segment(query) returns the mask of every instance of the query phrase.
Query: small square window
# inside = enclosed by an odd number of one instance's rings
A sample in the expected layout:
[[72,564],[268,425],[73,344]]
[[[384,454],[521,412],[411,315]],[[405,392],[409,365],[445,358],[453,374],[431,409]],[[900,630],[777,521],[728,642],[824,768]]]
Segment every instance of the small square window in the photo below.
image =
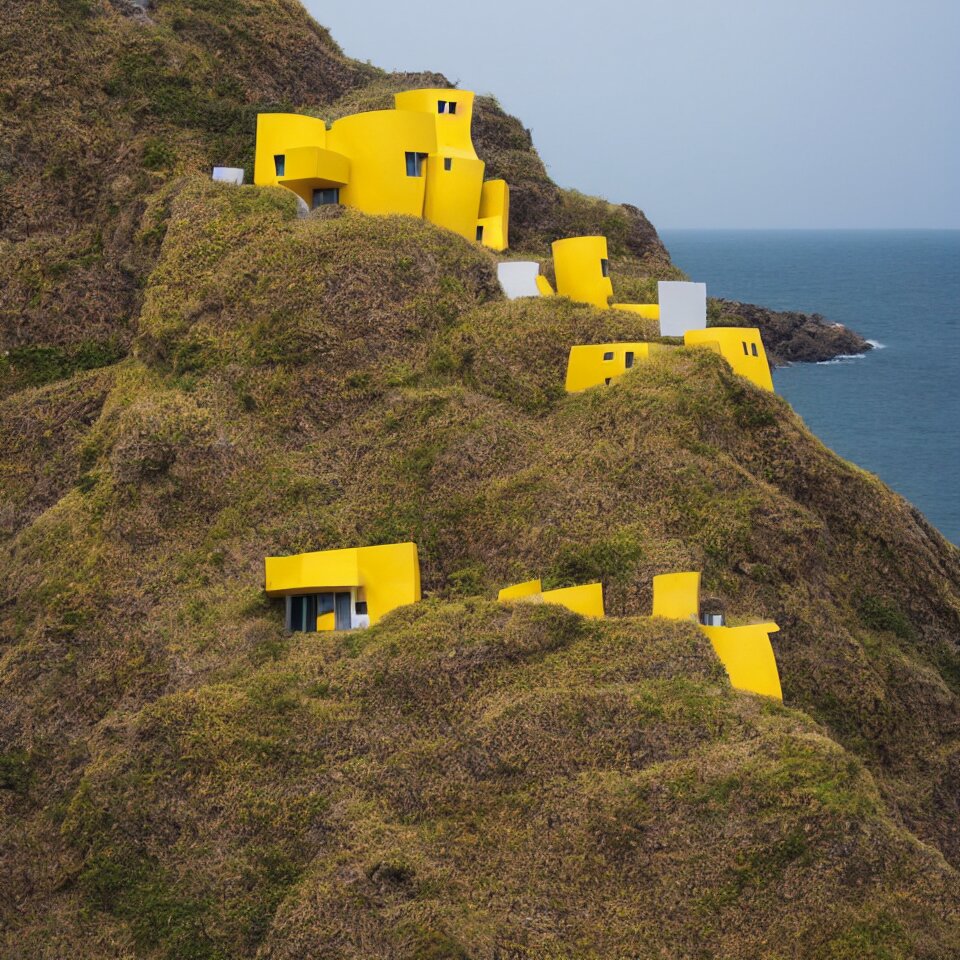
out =
[[285,166],[285,155],[274,155],[275,171],[276,176],[280,177],[284,176]]
[[751,350],[752,356],[757,357],[758,357],[758,350],[756,344],[751,344]]
[[447,106],[447,101],[439,100],[438,103],[438,113],[443,114],[446,112]]
[[482,225],[477,226],[476,233],[476,242],[482,242],[483,238],[483,231],[484,229]]
[[312,208],[315,209],[320,206],[325,205],[334,205],[339,203],[339,188],[327,188],[323,189],[314,189],[312,197]]
[[456,113],[456,107],[457,103],[452,101],[448,103],[448,113],[452,115]]
[[603,278],[609,276],[609,259],[601,259],[601,270]]
[[742,341],[742,344],[744,355],[749,355],[748,345],[746,341]]
[[634,351],[627,351],[625,354],[625,368],[628,369],[632,368],[634,361]]
[[446,172],[452,170],[452,158],[444,158],[444,168]]
[[355,601],[355,611],[356,615],[360,616],[367,615],[368,611],[367,602],[365,601]]
[[414,177],[420,177],[423,173],[423,162],[427,157],[427,153],[409,152],[405,152],[406,172],[407,176]]
[[614,359],[614,353],[610,351],[604,353],[603,358],[604,361],[610,361]]
[[611,377],[610,379],[609,377],[604,380],[605,385],[609,385],[611,381]]

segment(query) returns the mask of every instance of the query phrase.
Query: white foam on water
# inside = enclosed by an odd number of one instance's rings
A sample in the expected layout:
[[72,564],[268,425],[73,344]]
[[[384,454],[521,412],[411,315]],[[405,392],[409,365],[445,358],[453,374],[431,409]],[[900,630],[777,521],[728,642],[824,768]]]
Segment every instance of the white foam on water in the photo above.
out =
[[885,349],[886,345],[878,341],[874,340],[867,339],[867,343],[871,345],[873,349]]

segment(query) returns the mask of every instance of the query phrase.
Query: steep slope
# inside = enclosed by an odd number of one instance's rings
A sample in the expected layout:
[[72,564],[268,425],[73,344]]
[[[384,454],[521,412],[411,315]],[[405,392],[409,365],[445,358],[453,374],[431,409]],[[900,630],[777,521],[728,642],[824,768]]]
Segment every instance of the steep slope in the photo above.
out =
[[[147,198],[172,177],[187,172],[209,172],[212,164],[244,165],[251,180],[256,113],[271,110],[300,110],[330,117],[387,103],[393,91],[416,84],[417,75],[392,75],[345,57],[327,33],[310,18],[296,0],[231,0],[225,3],[154,0],[146,9],[126,0],[29,0],[7,4],[0,22],[0,49],[17,53],[0,60],[0,360],[0,395],[113,362],[125,355],[136,329],[142,287],[157,252],[149,237],[139,244],[135,237]],[[515,248],[543,252],[555,236],[609,229],[615,253],[649,263],[651,269],[669,267],[669,259],[652,226],[638,210],[561,191],[550,181],[524,127],[486,97],[479,103],[475,138],[493,176],[509,176],[513,189],[512,225]],[[443,87],[448,81],[437,75],[420,75]]]
[[[959,951],[960,557],[901,497],[822,447],[780,398],[756,391],[709,352],[680,351],[640,365],[613,386],[567,397],[561,389],[569,344],[652,334],[629,315],[555,301],[503,301],[490,253],[423,222],[328,209],[300,221],[287,191],[218,185],[187,176],[152,197],[134,242],[156,247],[131,356],[114,365],[3,400],[4,535],[0,670],[6,956],[295,957],[695,956],[946,957]],[[419,544],[427,601],[362,634],[289,638],[261,588],[263,555],[411,538]],[[669,569],[704,569],[706,589],[735,615],[774,617],[786,708],[731,691],[708,647],[693,628],[649,619],[651,576]],[[550,587],[602,578],[611,621],[591,625],[562,611],[490,604],[497,587],[541,574]]]

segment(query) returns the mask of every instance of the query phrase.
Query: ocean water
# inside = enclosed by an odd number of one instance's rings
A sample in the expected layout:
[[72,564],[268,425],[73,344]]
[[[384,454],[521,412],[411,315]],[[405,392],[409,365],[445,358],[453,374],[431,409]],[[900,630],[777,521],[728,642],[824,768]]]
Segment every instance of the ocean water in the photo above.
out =
[[878,475],[884,482],[913,502],[947,538],[960,545],[960,231],[731,231],[667,230],[660,233],[675,262],[693,279],[708,283],[708,294],[772,307],[822,314],[829,320],[850,326],[878,347],[861,358],[847,358],[820,364],[797,364],[774,372],[775,386],[819,437],[843,457]]

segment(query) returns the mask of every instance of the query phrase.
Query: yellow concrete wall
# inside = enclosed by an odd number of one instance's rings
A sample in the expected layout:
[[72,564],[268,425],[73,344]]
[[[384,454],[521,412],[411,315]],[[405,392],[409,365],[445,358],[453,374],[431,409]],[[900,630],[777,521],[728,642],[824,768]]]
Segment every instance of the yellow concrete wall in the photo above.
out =
[[542,296],[546,297],[555,295],[554,291],[547,278],[541,274],[536,277],[537,288]]
[[507,601],[540,594],[542,591],[541,579],[534,579],[536,580],[527,581],[501,589],[498,594],[498,601]]
[[[435,88],[424,88],[395,94],[396,110],[424,112],[433,115],[436,123],[437,151],[442,156],[478,160],[472,140],[472,121],[474,93],[470,91]],[[440,101],[457,104],[455,113],[446,112],[441,115],[438,105]]]
[[[665,348],[661,345],[644,342],[616,342],[614,343],[582,345],[572,347],[569,354],[565,386],[566,392],[578,392],[594,386],[605,384],[607,380],[621,376],[627,372],[626,361],[626,353],[634,352],[634,364],[648,358],[651,353]],[[609,359],[603,359],[608,353],[614,355]]]
[[525,582],[501,589],[498,594],[498,600],[502,602],[521,600],[526,602],[558,604],[584,616],[598,618],[605,617],[601,582],[542,592],[540,579]]
[[295,114],[275,113],[258,114],[257,123],[254,174],[254,183],[258,185],[279,185],[273,156],[280,154],[285,155],[288,151],[303,147],[323,148],[327,146],[326,139],[327,132],[325,122],[317,118]]
[[723,664],[734,688],[783,700],[778,669],[769,635],[779,630],[777,623],[767,622],[735,627],[713,627],[702,625],[701,630],[709,638],[716,653]]
[[362,113],[345,117],[335,122],[327,133],[327,147],[350,158],[350,183],[340,190],[341,203],[367,213],[380,214],[394,213],[423,217],[426,189],[426,163],[420,177],[407,176],[405,154],[411,152],[429,155],[437,153],[436,132],[433,116],[422,112],[387,110]]
[[415,602],[421,598],[420,570],[416,543],[394,544],[313,552],[289,556],[265,558],[265,590],[269,596],[295,595],[362,588],[371,625],[396,607]]
[[699,623],[699,599],[701,579],[701,572],[680,572],[660,575],[653,577],[653,616],[679,620],[693,620]]
[[734,627],[726,626],[708,626],[700,623],[700,594],[701,574],[697,572],[681,572],[656,576],[653,579],[653,615],[681,621],[693,620],[710,640],[715,652],[723,664],[733,688],[782,699],[779,674],[769,635],[779,629],[776,623],[767,622]]
[[644,318],[659,321],[660,317],[660,308],[659,304],[637,304],[615,303],[611,305],[615,309],[634,313],[639,315]]
[[496,251],[505,250],[509,244],[508,228],[509,224],[509,188],[505,179],[483,181],[477,226],[483,228],[481,243]]
[[336,152],[320,147],[310,147],[289,148],[285,153],[285,170],[283,176],[277,178],[278,184],[295,191],[308,205],[312,207],[313,189],[342,187],[348,183],[350,175],[350,164],[348,158]]
[[[729,364],[735,373],[746,378],[759,387],[772,392],[774,388],[769,364],[759,332],[756,328],[722,327],[711,327],[687,331],[683,337],[687,346],[704,346],[717,350]],[[755,348],[757,355],[752,355]]]
[[414,542],[358,548],[358,567],[371,625],[375,623],[386,614],[397,607],[416,602],[421,599],[420,571],[417,547]]
[[580,302],[588,303],[605,310],[613,293],[611,279],[603,274],[602,261],[609,262],[606,238],[601,236],[586,236],[553,241],[552,247],[557,289],[558,294]]
[[541,594],[543,602],[562,605],[574,612],[590,618],[603,618],[605,615],[603,599],[602,585],[600,582],[546,591]]
[[484,164],[481,160],[459,157],[446,157],[439,155],[432,155],[427,159],[424,216],[428,221],[457,233],[471,241],[476,241],[477,217],[481,204]]

